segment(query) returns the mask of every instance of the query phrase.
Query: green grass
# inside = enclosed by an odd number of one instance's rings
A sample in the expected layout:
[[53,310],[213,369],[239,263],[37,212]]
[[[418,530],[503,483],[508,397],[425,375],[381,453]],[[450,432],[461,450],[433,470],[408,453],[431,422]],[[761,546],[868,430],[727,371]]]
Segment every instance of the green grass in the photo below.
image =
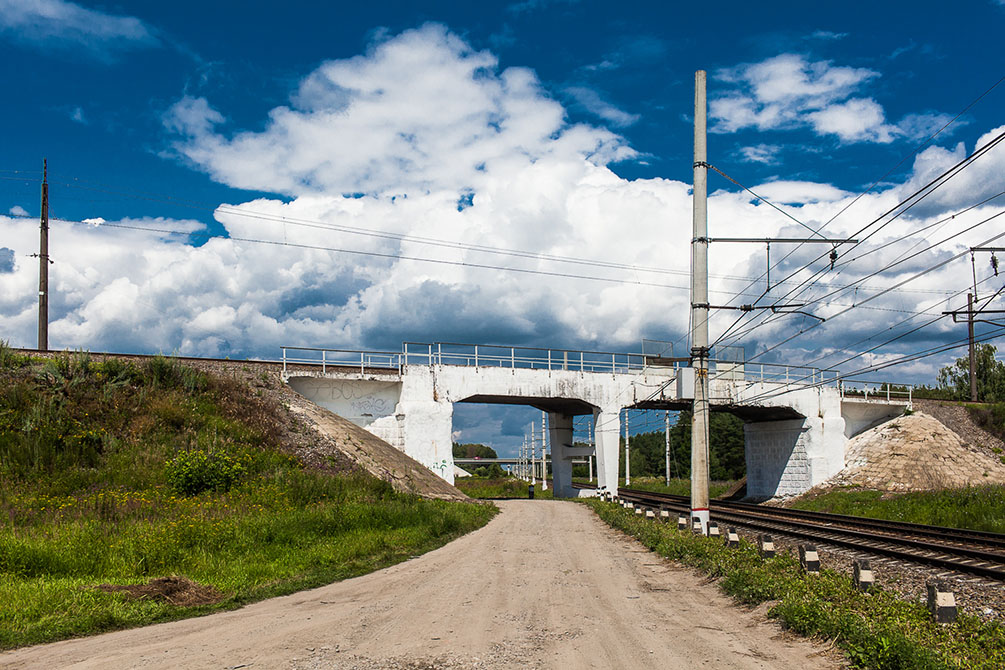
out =
[[[217,379],[159,357],[142,366],[114,361],[95,363],[85,354],[62,355],[53,360],[30,360],[0,346],[0,648],[9,648],[205,613],[362,574],[430,550],[486,523],[497,511],[490,505],[431,501],[394,491],[389,484],[360,473],[309,471],[283,450],[274,414],[281,410],[231,381]],[[193,495],[185,495],[169,486],[167,463],[179,453],[213,452],[239,464],[236,481]],[[184,607],[95,590],[98,584],[137,584],[175,574],[218,589],[223,599],[212,605]]]
[[[677,495],[690,496],[690,479],[671,479],[668,487],[664,478],[656,477],[633,477],[629,488],[647,491]],[[711,481],[709,487],[709,494],[711,498],[716,498],[725,493],[736,482],[730,481]],[[625,482],[623,478],[619,482],[619,487],[625,487]]]
[[879,491],[853,489],[836,489],[810,499],[796,501],[791,506],[797,509],[826,512],[974,530],[1005,533],[1005,485],[982,485],[960,489],[898,494],[886,497]]
[[[493,478],[465,477],[455,479],[455,486],[472,498],[485,499],[501,499],[528,498],[528,492],[529,482],[513,477]],[[552,487],[543,490],[540,480],[535,487],[535,499],[553,499]]]
[[995,670],[1005,667],[1005,626],[962,613],[954,625],[933,624],[924,603],[904,600],[895,593],[878,588],[867,594],[854,589],[849,576],[825,569],[817,577],[803,574],[796,558],[784,554],[769,560],[762,560],[752,543],[743,540],[739,549],[726,548],[721,541],[677,531],[674,526],[640,519],[614,504],[588,498],[584,503],[590,505],[604,521],[634,537],[652,551],[694,568],[717,580],[721,589],[740,603],[751,606],[773,601],[769,614],[798,634],[831,640],[842,649],[853,666],[878,670],[938,669]]

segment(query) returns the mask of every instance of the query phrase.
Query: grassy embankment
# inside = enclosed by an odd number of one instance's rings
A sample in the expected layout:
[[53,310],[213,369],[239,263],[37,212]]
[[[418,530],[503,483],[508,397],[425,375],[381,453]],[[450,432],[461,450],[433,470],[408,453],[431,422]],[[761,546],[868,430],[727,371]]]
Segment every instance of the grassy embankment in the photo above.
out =
[[[629,488],[660,493],[665,493],[675,495],[690,496],[690,479],[672,478],[668,487],[664,478],[656,477],[643,477],[637,478],[633,477]],[[736,482],[730,481],[710,481],[709,486],[709,494],[711,498],[716,498],[726,493]],[[622,477],[618,486],[625,487],[625,481]]]
[[740,549],[729,549],[720,541],[677,531],[673,525],[639,519],[615,504],[590,499],[586,501],[607,523],[633,536],[649,549],[718,579],[720,588],[739,602],[751,606],[771,601],[770,614],[796,633],[832,641],[841,648],[854,666],[878,670],[935,669],[997,670],[1005,666],[1005,626],[962,613],[953,625],[935,625],[923,603],[904,601],[895,593],[878,589],[866,594],[854,590],[849,576],[826,570],[816,577],[803,574],[796,558],[786,555],[767,560],[762,559],[751,543],[742,540]]
[[995,485],[981,485],[967,488],[891,495],[878,491],[849,488],[835,489],[812,498],[793,502],[791,508],[850,515],[1001,533],[1005,533],[1005,486]]
[[[1005,441],[1005,403],[999,403],[983,405],[966,404],[967,409],[974,422],[982,429],[1001,440]],[[992,449],[1004,465],[1005,463],[1005,454],[999,446]]]
[[[501,499],[528,498],[528,492],[529,482],[513,477],[491,478],[469,477],[455,479],[455,486],[472,498],[485,499]],[[539,480],[535,487],[535,499],[553,499],[551,487],[544,491]]]
[[[236,383],[212,377],[160,357],[140,366],[113,360],[97,363],[84,353],[59,355],[53,359],[29,359],[0,344],[0,649],[201,614],[362,574],[436,547],[487,522],[496,511],[489,506],[426,500],[396,492],[387,484],[359,472],[308,470],[281,448],[278,428],[270,423],[267,403]],[[178,605],[159,597],[140,599],[94,588],[104,584],[138,584],[173,574],[194,581],[198,596]]]
[[[470,497],[485,499],[528,498],[528,482],[512,477],[492,478],[466,477],[456,479],[455,485]],[[690,495],[690,479],[671,479],[669,487],[665,485],[665,480],[661,478],[645,477],[641,478],[633,478],[630,488],[686,496]],[[710,482],[710,496],[714,498],[723,494],[733,486],[736,482]],[[542,492],[540,480],[535,489],[535,498],[553,499],[552,488]],[[574,478],[577,484],[589,485],[588,478]],[[625,481],[621,478],[618,486],[625,487]]]

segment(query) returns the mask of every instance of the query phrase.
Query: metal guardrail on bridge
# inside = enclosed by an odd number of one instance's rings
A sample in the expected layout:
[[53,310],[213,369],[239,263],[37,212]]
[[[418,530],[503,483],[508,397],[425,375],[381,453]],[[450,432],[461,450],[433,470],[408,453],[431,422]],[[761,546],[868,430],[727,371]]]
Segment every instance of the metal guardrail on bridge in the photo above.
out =
[[403,346],[403,354],[406,364],[423,363],[430,365],[455,365],[473,367],[498,367],[514,369],[563,370],[590,372],[625,373],[640,372],[646,368],[646,357],[641,354],[521,347],[510,347],[498,345],[482,345],[455,343],[426,343],[406,342]]
[[[402,372],[407,365],[485,367],[518,369],[579,371],[583,372],[625,374],[640,373],[647,370],[676,370],[684,360],[656,358],[642,354],[453,343],[430,343],[404,342],[401,351],[369,351],[329,348],[281,346],[284,374],[288,365],[304,365],[320,367],[323,374],[330,368],[358,368],[361,374],[371,369]],[[765,383],[796,387],[819,386],[833,386],[838,388],[842,397],[884,398],[888,401],[903,398],[912,403],[913,387],[872,381],[842,379],[839,372],[803,366],[768,363],[749,364],[742,361],[713,359],[710,363],[712,380],[718,379],[749,384]]]

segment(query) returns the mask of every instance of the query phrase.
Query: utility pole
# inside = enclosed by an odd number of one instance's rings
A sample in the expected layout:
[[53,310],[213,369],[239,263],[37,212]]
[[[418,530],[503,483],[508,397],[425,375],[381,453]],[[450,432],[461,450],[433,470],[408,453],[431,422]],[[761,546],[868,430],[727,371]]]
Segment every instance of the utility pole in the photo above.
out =
[[973,294],[968,292],[968,309],[967,307],[968,323],[969,353],[969,375],[971,402],[978,402],[976,371],[976,357],[974,337],[974,323]]
[[692,242],[691,307],[692,334],[691,363],[695,370],[695,383],[692,422],[691,515],[700,519],[703,534],[707,535],[709,516],[708,462],[709,420],[708,377],[708,318],[709,312],[707,255],[708,247],[707,224],[707,170],[706,117],[707,113],[706,94],[706,71],[698,70],[695,74],[693,193],[693,231]]
[[[975,338],[975,323],[979,322],[1000,325],[993,321],[982,320],[974,318],[979,315],[1005,314],[1005,310],[993,310],[985,308],[976,309],[974,293],[967,293],[967,317],[969,353],[969,368],[970,398],[972,402],[978,402],[977,373],[977,368]],[[943,311],[942,315],[951,315],[954,323],[959,323],[958,318],[963,309]],[[1001,248],[979,247],[971,249],[983,251],[1005,250]]]
[[49,262],[48,247],[48,234],[49,230],[47,168],[47,159],[43,159],[43,178],[41,194],[40,235],[39,260],[38,322],[38,339],[37,348],[42,351],[48,351],[48,266]]
[[537,474],[536,469],[537,465],[536,458],[536,435],[534,422],[531,422],[530,440],[531,458],[531,484],[532,486],[536,484],[536,476]]
[[542,490],[547,491],[547,478],[548,474],[547,465],[547,459],[546,424],[547,415],[545,411],[542,411],[541,433],[542,475]]
[[624,418],[625,453],[625,483],[626,487],[630,487],[630,459],[629,436],[628,411],[626,408]]
[[520,450],[519,463],[519,470],[521,479],[525,479],[525,472],[524,463],[526,448],[526,433]]
[[[595,444],[593,434],[593,427],[594,419],[591,415],[587,423],[588,427],[588,439],[589,443],[594,449],[595,454]],[[593,460],[594,456],[592,454],[589,458],[589,480],[591,484],[593,481]]]
[[670,481],[670,426],[669,411],[667,410],[665,414],[665,460],[666,486],[669,487]]

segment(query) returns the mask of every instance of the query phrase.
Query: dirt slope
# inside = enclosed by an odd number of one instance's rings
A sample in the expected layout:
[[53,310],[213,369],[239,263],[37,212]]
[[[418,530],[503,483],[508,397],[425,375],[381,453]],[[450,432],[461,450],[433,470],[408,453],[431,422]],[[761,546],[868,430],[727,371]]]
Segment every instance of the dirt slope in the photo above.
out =
[[935,418],[958,435],[964,442],[976,446],[992,457],[1003,452],[996,453],[994,449],[1005,450],[1005,443],[976,424],[964,404],[958,402],[922,399],[917,399],[913,401],[915,408]]
[[351,422],[297,395],[290,399],[290,410],[304,418],[311,427],[343,454],[377,477],[391,483],[396,489],[421,495],[425,497],[453,500],[470,500],[467,496],[424,466],[386,442]]
[[19,650],[0,655],[0,667],[13,669],[226,668],[342,669],[519,668],[633,668],[804,669],[833,670],[839,666],[820,654],[821,646],[786,635],[759,614],[737,608],[711,583],[654,555],[601,522],[587,507],[564,501],[500,501],[501,513],[488,525],[437,550],[385,570],[317,589],[265,601],[231,612]]
[[856,485],[871,489],[901,492],[963,487],[988,483],[1005,484],[1005,465],[975,445],[966,443],[954,432],[931,416],[921,412],[896,418],[864,432],[849,440],[846,451],[846,467],[826,485]]

